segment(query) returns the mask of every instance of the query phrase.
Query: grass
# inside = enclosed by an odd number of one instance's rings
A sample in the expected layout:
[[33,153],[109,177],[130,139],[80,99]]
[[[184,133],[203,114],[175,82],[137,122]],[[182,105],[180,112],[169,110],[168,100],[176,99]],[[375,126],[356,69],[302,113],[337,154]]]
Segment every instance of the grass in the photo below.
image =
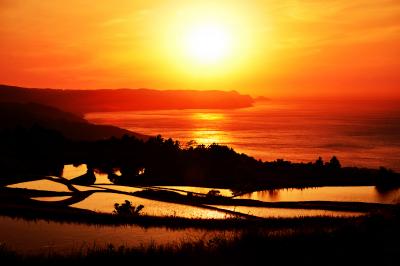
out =
[[273,265],[392,265],[398,265],[398,255],[400,251],[400,229],[398,225],[400,221],[400,214],[396,213],[373,215],[360,219],[346,220],[340,223],[333,222],[328,226],[312,226],[305,220],[298,224],[285,229],[273,231],[257,226],[249,226],[233,237],[220,236],[206,240],[202,239],[165,245],[159,245],[155,243],[145,246],[133,247],[119,246],[95,247],[63,254],[46,254],[30,256],[19,255],[3,246],[0,250],[0,255],[3,261],[7,260],[13,263],[39,263],[43,265],[76,265],[94,263],[121,263],[153,265],[248,265],[252,264]]

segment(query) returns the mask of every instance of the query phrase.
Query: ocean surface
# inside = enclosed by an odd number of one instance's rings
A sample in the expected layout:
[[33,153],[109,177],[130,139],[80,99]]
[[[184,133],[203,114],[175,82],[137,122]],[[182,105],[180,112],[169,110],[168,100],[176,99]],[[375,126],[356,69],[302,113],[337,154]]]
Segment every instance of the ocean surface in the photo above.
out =
[[242,152],[259,159],[271,161],[280,158],[296,162],[307,162],[316,160],[320,155],[325,160],[329,160],[333,155],[337,156],[344,166],[375,167],[383,166],[400,171],[400,103],[395,101],[361,101],[353,102],[329,101],[325,102],[309,101],[271,101],[259,102],[252,107],[232,110],[167,110],[120,112],[102,112],[86,114],[85,118],[96,124],[110,124],[143,134],[152,135],[160,134],[165,138],[172,138],[180,141],[183,146],[192,140],[199,144],[210,144],[214,143],[223,144],[233,147],[237,152]]

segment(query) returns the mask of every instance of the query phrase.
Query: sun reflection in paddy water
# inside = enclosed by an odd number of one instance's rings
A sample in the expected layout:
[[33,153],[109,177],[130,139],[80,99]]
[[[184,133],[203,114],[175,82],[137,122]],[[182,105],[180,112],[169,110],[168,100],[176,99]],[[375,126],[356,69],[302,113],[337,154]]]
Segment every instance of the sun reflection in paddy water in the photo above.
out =
[[84,200],[71,206],[72,207],[107,213],[111,213],[114,209],[114,203],[122,203],[126,200],[131,201],[133,205],[144,205],[143,214],[154,216],[170,216],[190,218],[219,219],[228,218],[232,216],[221,211],[211,210],[179,204],[146,199],[133,196],[124,195],[116,193],[107,193],[99,192],[90,196]]
[[70,191],[66,185],[57,182],[44,179],[40,179],[42,180],[39,180],[24,182],[13,184],[6,186],[9,188],[18,188],[23,189],[40,190],[44,191],[65,192],[70,192]]
[[63,177],[67,179],[71,179],[78,176],[82,175],[86,173],[88,169],[86,164],[77,165],[69,164],[68,165],[64,165],[63,169],[62,176]]

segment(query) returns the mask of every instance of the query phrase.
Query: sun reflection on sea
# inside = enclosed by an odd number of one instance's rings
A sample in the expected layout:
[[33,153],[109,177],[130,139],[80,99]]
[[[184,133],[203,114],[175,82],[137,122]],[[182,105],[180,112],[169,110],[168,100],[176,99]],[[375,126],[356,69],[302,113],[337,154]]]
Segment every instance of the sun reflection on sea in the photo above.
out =
[[232,140],[231,139],[227,134],[227,132],[216,130],[204,129],[200,128],[193,131],[192,132],[192,138],[195,142],[199,144],[210,145],[214,143],[221,144],[230,143],[228,142]]
[[225,118],[223,114],[221,113],[194,113],[192,116],[194,120],[203,120],[210,121],[221,120]]
[[190,117],[193,122],[197,127],[190,131],[190,140],[194,140],[196,144],[209,145],[215,143],[221,144],[228,143],[230,139],[227,135],[226,132],[218,129],[218,124],[227,118],[225,116],[223,113],[211,112],[194,112]]

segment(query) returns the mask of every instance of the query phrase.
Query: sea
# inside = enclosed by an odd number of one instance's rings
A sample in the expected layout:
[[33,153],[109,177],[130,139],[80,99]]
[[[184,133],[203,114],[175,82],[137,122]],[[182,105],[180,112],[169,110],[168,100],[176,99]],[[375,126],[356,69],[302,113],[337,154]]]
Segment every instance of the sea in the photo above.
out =
[[195,109],[173,110],[155,110],[120,112],[99,112],[86,114],[85,118],[95,124],[110,124],[136,132],[152,136],[161,134],[163,138],[171,138],[180,142],[183,147],[201,144],[209,145],[213,143],[231,146],[236,151],[264,161],[272,161],[278,159],[283,159],[295,162],[309,162],[314,161],[320,156],[327,162],[333,156],[337,156],[343,166],[371,167],[375,168],[383,166],[400,172],[400,102],[393,100],[318,100],[268,100],[257,102],[252,107],[236,109]]

